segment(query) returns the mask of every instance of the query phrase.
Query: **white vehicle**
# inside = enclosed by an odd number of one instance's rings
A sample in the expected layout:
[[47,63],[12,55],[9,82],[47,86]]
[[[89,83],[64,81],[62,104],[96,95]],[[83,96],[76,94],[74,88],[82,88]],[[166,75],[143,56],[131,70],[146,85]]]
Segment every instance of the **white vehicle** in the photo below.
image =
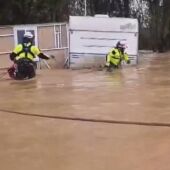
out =
[[105,15],[98,15],[93,17],[89,16],[70,16],[69,25],[70,46],[69,50],[70,64],[70,68],[76,68],[89,67],[104,63],[105,63],[105,57],[109,50],[116,45],[119,40],[126,42],[128,49],[127,47],[126,51],[130,57],[131,64],[137,64],[138,56],[138,23],[137,19],[127,18],[111,18]]

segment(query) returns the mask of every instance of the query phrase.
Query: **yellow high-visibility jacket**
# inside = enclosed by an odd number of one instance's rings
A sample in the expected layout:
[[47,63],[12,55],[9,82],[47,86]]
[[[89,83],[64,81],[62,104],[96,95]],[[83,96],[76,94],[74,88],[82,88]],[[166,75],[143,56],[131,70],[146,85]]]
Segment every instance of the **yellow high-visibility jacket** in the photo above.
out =
[[22,58],[27,58],[31,60],[32,61],[34,61],[34,58],[40,54],[40,52],[39,48],[35,46],[30,44],[31,43],[29,43],[25,45],[21,44],[18,44],[13,51],[13,53],[15,53],[17,55],[15,59],[16,60],[18,60]]
[[127,61],[125,62],[129,61],[129,57],[127,53],[124,53],[124,54],[119,50],[116,48],[112,48],[108,54],[107,53],[106,61],[107,63],[115,65],[115,66],[119,66],[120,65],[122,60]]

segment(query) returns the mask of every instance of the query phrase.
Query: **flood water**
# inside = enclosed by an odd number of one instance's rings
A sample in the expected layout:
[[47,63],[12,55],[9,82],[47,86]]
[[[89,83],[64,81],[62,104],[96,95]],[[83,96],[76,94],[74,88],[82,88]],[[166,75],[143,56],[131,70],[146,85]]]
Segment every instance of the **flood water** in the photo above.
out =
[[9,80],[6,76],[0,78],[0,169],[3,170],[170,170],[170,164],[169,160],[170,150],[170,54],[144,56],[140,60],[138,66],[124,66],[123,68],[112,73],[107,73],[104,71],[90,70],[38,70],[36,79],[25,81],[19,81]]

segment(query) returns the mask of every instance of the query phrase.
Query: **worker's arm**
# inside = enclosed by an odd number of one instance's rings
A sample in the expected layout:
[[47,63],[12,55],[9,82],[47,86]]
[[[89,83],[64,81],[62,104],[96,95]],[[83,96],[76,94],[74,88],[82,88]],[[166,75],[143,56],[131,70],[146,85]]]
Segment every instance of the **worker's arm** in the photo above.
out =
[[33,47],[32,45],[31,50],[34,54],[36,56],[37,56],[42,59],[46,59],[46,60],[50,59],[50,57],[41,52],[38,47],[34,46]]
[[125,60],[127,64],[130,64],[130,60],[128,54],[126,53],[124,53],[123,58]]
[[18,54],[22,49],[22,44],[18,44],[14,49],[12,53],[10,53],[10,58],[13,62],[14,61]]
[[39,57],[42,59],[46,59],[46,60],[50,59],[50,57],[46,55],[45,54],[40,52],[38,56]]
[[116,54],[116,53],[115,49],[111,49],[111,51],[107,54],[106,59],[106,66],[110,66],[111,58],[112,57]]
[[10,54],[10,60],[14,61],[17,55],[17,54],[13,52],[11,53]]
[[105,66],[108,67],[110,66],[110,55],[108,53],[106,56],[106,62]]

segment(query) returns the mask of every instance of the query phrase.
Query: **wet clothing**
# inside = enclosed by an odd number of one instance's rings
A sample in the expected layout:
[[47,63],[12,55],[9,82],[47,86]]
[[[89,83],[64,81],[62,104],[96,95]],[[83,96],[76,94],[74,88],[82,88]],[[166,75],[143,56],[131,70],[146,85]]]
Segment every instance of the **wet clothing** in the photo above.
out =
[[32,62],[29,60],[25,58],[17,60],[13,66],[8,69],[9,76],[12,78],[17,80],[30,79],[34,77],[35,77],[36,73],[36,66],[34,62]]
[[124,53],[122,53],[119,49],[115,48],[112,48],[108,54],[106,56],[106,66],[112,66],[116,68],[118,68],[121,64],[122,60],[126,61],[128,63],[130,62],[128,54]]
[[30,43],[25,44],[25,43],[21,44],[18,44],[13,51],[10,56],[10,59],[13,60],[18,60],[22,58],[26,58],[32,61],[34,61],[34,58],[40,54],[40,50],[35,46]]
[[39,48],[35,46],[30,43],[24,43],[22,44],[18,44],[10,55],[10,58],[13,62],[14,60],[14,65],[8,69],[8,72],[10,77],[18,80],[27,79],[35,77],[36,73],[36,64],[34,60],[36,57],[37,56],[43,59],[48,59],[50,58],[40,52]]

